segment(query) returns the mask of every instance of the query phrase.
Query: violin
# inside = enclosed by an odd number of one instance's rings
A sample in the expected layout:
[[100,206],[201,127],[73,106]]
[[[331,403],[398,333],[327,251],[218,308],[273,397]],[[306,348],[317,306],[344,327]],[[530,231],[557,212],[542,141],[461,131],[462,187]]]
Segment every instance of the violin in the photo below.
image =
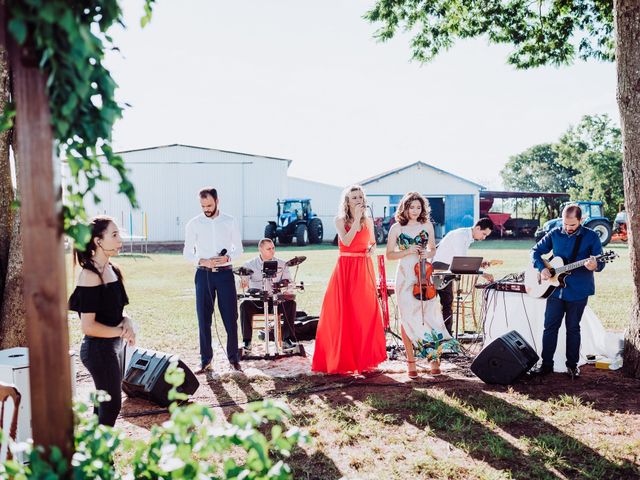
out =
[[[426,259],[420,258],[413,268],[416,275],[416,283],[414,284],[412,293],[415,299],[423,301],[435,298],[437,291],[432,279],[433,267],[431,263]],[[427,245],[427,241],[423,241],[420,246],[424,249]]]

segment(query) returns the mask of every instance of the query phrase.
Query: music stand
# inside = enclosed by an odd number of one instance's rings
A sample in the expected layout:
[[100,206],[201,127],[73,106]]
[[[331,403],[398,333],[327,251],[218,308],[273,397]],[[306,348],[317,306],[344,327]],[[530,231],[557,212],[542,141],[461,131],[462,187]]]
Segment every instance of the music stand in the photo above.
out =
[[450,268],[451,273],[455,275],[456,285],[456,317],[454,337],[458,340],[459,322],[459,315],[460,303],[462,299],[462,292],[460,284],[461,275],[482,275],[480,268],[482,265],[483,257],[472,257],[454,256],[451,263]]

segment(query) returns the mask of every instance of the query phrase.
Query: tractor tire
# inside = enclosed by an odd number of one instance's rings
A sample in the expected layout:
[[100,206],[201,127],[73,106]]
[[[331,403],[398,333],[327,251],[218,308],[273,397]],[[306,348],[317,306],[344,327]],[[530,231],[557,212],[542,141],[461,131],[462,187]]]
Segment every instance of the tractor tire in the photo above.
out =
[[302,223],[301,223],[296,226],[296,240],[297,246],[306,246],[308,243],[308,232],[306,224]]
[[292,243],[293,239],[293,237],[292,236],[284,235],[280,235],[278,238],[279,243],[284,245],[288,245]]
[[384,227],[378,226],[375,227],[375,239],[377,244],[380,245],[384,243],[385,241]]
[[321,220],[317,217],[310,220],[308,225],[308,229],[309,243],[314,244],[318,244],[322,243],[323,237],[323,225]]
[[264,232],[264,237],[270,239],[275,242],[277,237],[276,232],[276,226],[270,223],[266,225]]
[[607,245],[610,242],[612,234],[612,229],[608,222],[600,220],[596,220],[589,223],[585,226],[593,230],[597,233],[601,243],[603,247]]

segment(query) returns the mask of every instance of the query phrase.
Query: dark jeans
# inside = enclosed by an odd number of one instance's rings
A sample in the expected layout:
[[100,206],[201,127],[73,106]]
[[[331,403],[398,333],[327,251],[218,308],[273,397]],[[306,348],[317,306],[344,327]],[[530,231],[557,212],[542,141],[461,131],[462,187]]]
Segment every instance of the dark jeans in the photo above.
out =
[[545,318],[543,338],[542,361],[542,366],[552,368],[554,363],[554,356],[557,344],[558,332],[564,316],[566,328],[566,366],[569,368],[574,368],[578,365],[580,343],[581,339],[580,334],[580,322],[585,308],[587,304],[588,298],[576,301],[567,301],[553,297],[549,297],[547,301],[545,313]]
[[[240,305],[240,317],[241,319],[243,342],[250,342],[252,338],[252,316],[255,314],[260,314],[264,313],[264,309],[263,302],[252,300],[244,300]],[[294,328],[294,324],[296,313],[296,302],[292,300],[287,300],[278,306],[278,312],[283,314],[284,324],[282,328],[282,336],[283,340],[295,338]],[[270,302],[269,307],[269,313],[273,313],[273,306]]]
[[106,391],[112,399],[101,403],[95,409],[100,424],[114,426],[120,411],[121,407],[122,361],[121,355],[122,351],[122,341],[121,337],[113,338],[101,338],[85,336],[81,345],[80,356],[82,362],[92,376],[96,389]]
[[199,337],[201,361],[202,367],[208,364],[213,360],[212,337],[211,330],[215,299],[217,294],[219,309],[227,336],[226,349],[228,358],[231,363],[239,362],[237,322],[238,317],[236,289],[232,270],[226,270],[219,272],[213,272],[197,269],[195,276],[196,306],[199,328]]
[[453,287],[453,282],[450,282],[446,287],[442,289],[437,291],[440,300],[444,322],[447,329],[450,335],[453,335],[452,328],[453,324],[452,307],[454,298]]

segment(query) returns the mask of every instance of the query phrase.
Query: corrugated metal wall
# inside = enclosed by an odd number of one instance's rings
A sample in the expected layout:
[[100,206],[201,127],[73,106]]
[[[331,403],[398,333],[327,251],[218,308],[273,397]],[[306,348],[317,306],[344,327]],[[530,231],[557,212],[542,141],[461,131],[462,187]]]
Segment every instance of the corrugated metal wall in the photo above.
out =
[[[135,184],[140,210],[132,211],[127,199],[117,192],[117,174],[109,167],[104,168],[107,175],[114,180],[110,183],[100,183],[95,191],[102,201],[98,206],[87,198],[87,210],[90,215],[104,213],[115,217],[125,231],[138,235],[144,235],[143,211],[147,217],[148,235],[149,241],[183,241],[186,222],[201,212],[197,191],[204,186],[214,186],[218,191],[221,210],[234,216],[238,221],[245,240],[255,240],[262,237],[267,219],[275,216],[275,201],[286,193],[288,161],[280,159],[176,145],[121,153],[130,172],[130,179]],[[68,168],[65,164],[62,171],[65,178],[69,177]]]
[[313,210],[321,219],[323,223],[324,235],[323,234],[324,241],[331,241],[337,232],[335,228],[334,219],[337,213],[341,195],[343,188],[341,187],[307,180],[293,177],[289,177],[286,198],[310,198]]

